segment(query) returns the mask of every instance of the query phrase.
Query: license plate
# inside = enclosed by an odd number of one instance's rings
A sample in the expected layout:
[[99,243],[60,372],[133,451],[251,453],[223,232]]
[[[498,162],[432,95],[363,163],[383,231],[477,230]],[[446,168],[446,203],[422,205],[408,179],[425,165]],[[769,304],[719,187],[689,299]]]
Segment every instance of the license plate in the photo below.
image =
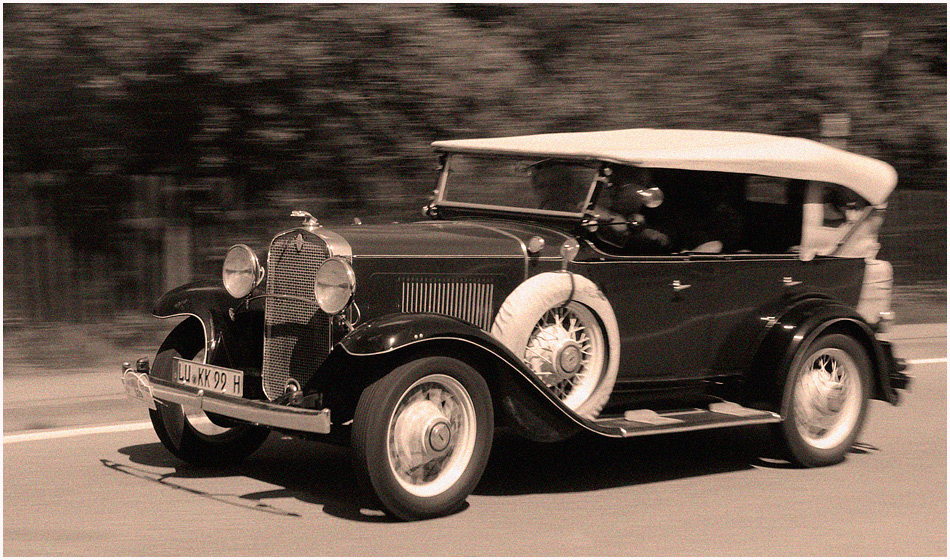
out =
[[180,384],[219,393],[243,397],[243,371],[236,370],[175,358],[175,380]]

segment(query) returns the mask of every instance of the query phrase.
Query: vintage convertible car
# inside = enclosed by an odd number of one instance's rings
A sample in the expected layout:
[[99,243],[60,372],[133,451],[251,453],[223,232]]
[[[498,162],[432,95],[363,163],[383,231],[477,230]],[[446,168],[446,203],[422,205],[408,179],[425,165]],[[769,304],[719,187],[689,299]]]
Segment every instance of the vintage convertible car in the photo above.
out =
[[221,285],[196,283],[167,292],[154,307],[156,317],[182,317],[150,364],[146,357],[123,367],[122,380],[129,394],[146,402],[158,437],[174,455],[189,462],[206,464],[240,460],[255,450],[271,431],[351,445],[361,486],[383,510],[403,520],[438,516],[456,511],[480,480],[498,427],[538,441],[557,441],[583,431],[614,438],[750,424],[772,424],[791,461],[808,467],[841,462],[863,426],[869,398],[895,403],[910,381],[889,343],[876,338],[894,319],[890,306],[891,266],[876,258],[878,228],[897,174],[888,164],[807,140],[736,132],[636,129],[434,142],[442,171],[425,222],[324,228],[307,211],[292,212],[300,221],[259,252],[245,245],[232,246],[224,260]]

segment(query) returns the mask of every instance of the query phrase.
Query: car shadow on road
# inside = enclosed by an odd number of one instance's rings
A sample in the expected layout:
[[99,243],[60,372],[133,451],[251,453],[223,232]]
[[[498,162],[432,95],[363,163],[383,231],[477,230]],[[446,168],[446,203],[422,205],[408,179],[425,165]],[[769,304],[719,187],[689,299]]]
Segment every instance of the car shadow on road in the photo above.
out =
[[[119,448],[120,453],[126,455],[132,465],[110,465],[103,459],[104,466],[196,495],[259,511],[298,517],[306,513],[293,510],[292,505],[296,502],[321,506],[326,514],[350,520],[375,523],[392,521],[379,511],[373,510],[361,497],[351,463],[348,448],[298,440],[273,434],[262,447],[239,465],[226,467],[195,467],[172,456],[159,442]],[[235,495],[214,494],[203,491],[196,481],[240,475],[278,488]]]
[[487,469],[475,493],[482,495],[512,495],[586,491],[628,486],[758,468],[797,468],[783,458],[767,427],[761,425],[622,439],[608,439],[591,435],[581,434],[567,441],[549,444],[529,442],[513,437],[496,437]]
[[[554,443],[534,443],[503,433],[496,436],[485,472],[473,495],[500,496],[590,491],[761,468],[774,469],[798,469],[786,460],[767,426],[740,427],[617,440],[582,434],[566,441]],[[236,467],[193,467],[174,457],[159,442],[130,446],[118,450],[129,458],[130,466],[102,459],[106,467],[188,493],[256,511],[291,517],[305,516],[306,510],[296,511],[293,506],[297,503],[317,505],[327,514],[349,520],[373,523],[393,522],[361,497],[348,448],[298,440],[275,434],[257,451]],[[216,494],[204,491],[196,481],[240,475],[277,488],[241,494]],[[872,446],[859,443],[852,449],[852,453],[870,453],[877,450]]]

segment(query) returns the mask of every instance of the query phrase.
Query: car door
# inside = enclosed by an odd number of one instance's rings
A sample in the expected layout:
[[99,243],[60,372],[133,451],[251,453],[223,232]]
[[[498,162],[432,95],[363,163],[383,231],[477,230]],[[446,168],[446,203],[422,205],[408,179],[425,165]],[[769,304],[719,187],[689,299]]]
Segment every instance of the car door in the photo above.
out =
[[744,359],[754,346],[762,312],[783,298],[789,290],[799,289],[803,278],[801,261],[794,255],[773,255],[729,254],[695,258],[692,265],[702,274],[710,278],[708,297],[696,304],[702,308],[697,311],[709,316],[708,345],[708,373],[712,375],[731,373]]
[[[701,313],[710,314],[709,347],[712,373],[735,373],[746,363],[756,343],[762,325],[783,299],[798,292],[817,293],[853,305],[861,288],[863,261],[859,258],[846,259],[824,256],[802,256],[803,206],[806,189],[814,190],[807,182],[773,177],[750,176],[746,179],[740,204],[742,231],[736,242],[726,244],[726,254],[693,257],[693,265],[699,273],[713,279],[709,298],[703,299]],[[816,201],[817,221],[822,222],[821,200]]]
[[710,288],[710,279],[697,274],[687,255],[652,257],[608,255],[602,254],[598,260],[581,264],[580,271],[599,286],[611,304],[617,317],[620,334],[620,361],[618,377],[618,391],[641,382],[662,381],[697,377],[706,368],[705,359],[709,320],[696,312]]

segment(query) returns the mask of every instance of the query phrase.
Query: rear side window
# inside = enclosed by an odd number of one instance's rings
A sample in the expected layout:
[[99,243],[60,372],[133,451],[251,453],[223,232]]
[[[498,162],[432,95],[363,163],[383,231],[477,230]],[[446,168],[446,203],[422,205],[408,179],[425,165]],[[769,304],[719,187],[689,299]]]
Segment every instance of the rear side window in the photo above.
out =
[[786,254],[796,252],[801,242],[804,193],[807,187],[807,182],[780,178],[727,173],[656,169],[653,174],[657,185],[664,192],[665,200],[654,216],[647,216],[647,223],[652,217],[658,228],[668,227],[670,236],[674,241],[676,251],[699,252]]
[[[840,247],[856,224],[869,223],[866,239],[872,241],[875,234],[874,225],[867,220],[868,202],[849,189],[839,185],[805,180],[756,175],[653,168],[649,170],[652,183],[664,193],[661,206],[637,210],[638,227],[658,232],[669,239],[666,253],[701,253],[800,254],[807,244],[805,253],[826,254],[844,254]],[[852,251],[863,255],[871,253],[862,246]],[[602,194],[596,203],[601,204],[606,199]]]
[[780,204],[785,205],[788,201],[788,180],[773,177],[755,176],[750,176],[747,178],[746,195],[746,199],[751,202],[775,204]]
[[761,176],[747,176],[745,193],[745,213],[746,219],[742,245],[738,248],[739,252],[746,251],[756,253],[793,253],[797,251],[801,241],[804,194],[807,188],[807,182],[793,179]]

